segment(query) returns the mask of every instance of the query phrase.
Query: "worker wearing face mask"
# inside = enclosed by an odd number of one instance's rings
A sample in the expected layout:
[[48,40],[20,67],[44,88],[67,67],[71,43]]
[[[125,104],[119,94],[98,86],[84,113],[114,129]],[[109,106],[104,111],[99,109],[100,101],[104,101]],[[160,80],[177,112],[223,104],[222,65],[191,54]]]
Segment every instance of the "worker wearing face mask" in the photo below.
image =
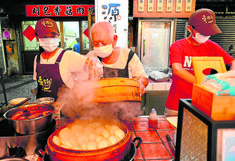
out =
[[204,8],[195,11],[190,17],[188,23],[187,29],[190,33],[189,37],[177,41],[171,45],[170,50],[170,61],[169,65],[172,69],[173,74],[172,83],[167,100],[165,106],[166,106],[165,115],[178,115],[178,109],[179,99],[184,98],[192,98],[192,91],[193,83],[196,83],[196,81],[192,64],[191,58],[195,56],[218,56],[223,57],[225,63],[231,66],[230,70],[235,70],[235,60],[227,53],[217,44],[209,39],[211,35],[222,33],[216,24],[215,15],[213,11],[209,9],[204,9]]
[[36,98],[47,97],[52,97],[56,100],[58,96],[58,92],[60,88],[64,86],[72,89],[78,79],[82,80],[86,80],[91,78],[94,79],[99,79],[102,75],[102,67],[97,66],[94,69],[94,65],[100,60],[94,58],[90,59],[71,50],[63,50],[62,48],[58,47],[60,39],[59,38],[60,33],[56,22],[49,18],[45,18],[40,20],[36,23],[35,30],[35,34],[41,48],[43,48],[43,52],[36,56],[34,60],[34,70],[33,79],[37,81],[38,86],[37,87],[37,91]]
[[118,47],[116,45],[118,38],[118,36],[114,34],[113,26],[108,22],[98,22],[93,25],[91,29],[92,45],[93,43],[94,50],[88,53],[87,56],[89,57],[93,55],[97,56],[100,59],[103,66],[103,78],[110,78],[119,77],[130,78],[138,81],[140,85],[140,91],[141,95],[145,93],[145,89],[148,84],[148,77],[145,72],[143,65],[140,61],[137,55],[131,50],[126,48]]

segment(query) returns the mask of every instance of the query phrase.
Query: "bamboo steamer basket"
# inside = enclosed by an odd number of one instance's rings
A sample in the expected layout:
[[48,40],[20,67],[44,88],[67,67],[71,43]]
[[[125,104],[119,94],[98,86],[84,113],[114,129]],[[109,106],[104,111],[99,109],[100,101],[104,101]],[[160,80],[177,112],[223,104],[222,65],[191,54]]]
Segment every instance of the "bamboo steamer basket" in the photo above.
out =
[[124,124],[120,124],[119,127],[124,131],[125,135],[122,140],[121,140],[117,143],[111,146],[106,147],[101,149],[93,150],[77,150],[69,149],[59,146],[53,142],[53,137],[58,135],[60,131],[64,128],[68,127],[70,125],[66,125],[61,127],[51,134],[47,141],[47,146],[46,144],[45,150],[48,155],[50,155],[51,160],[56,161],[70,161],[74,160],[91,161],[95,161],[93,160],[100,161],[117,161],[124,160],[124,158],[130,151],[131,144],[132,134]]
[[140,89],[140,87],[138,81],[132,79],[126,78],[103,78],[105,79],[101,79],[95,82],[93,94],[94,94],[93,100],[92,101],[97,103],[112,102],[117,102],[122,101],[120,102],[130,101],[134,101],[141,102]]

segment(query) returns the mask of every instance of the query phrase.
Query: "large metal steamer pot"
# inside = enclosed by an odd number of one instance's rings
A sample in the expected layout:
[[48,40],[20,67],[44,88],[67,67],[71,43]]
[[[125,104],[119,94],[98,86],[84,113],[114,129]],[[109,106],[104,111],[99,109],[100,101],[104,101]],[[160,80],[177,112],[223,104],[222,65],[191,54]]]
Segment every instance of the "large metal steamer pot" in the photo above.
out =
[[76,150],[64,148],[55,144],[53,141],[53,137],[58,135],[60,131],[68,125],[66,125],[58,129],[52,134],[50,136],[47,141],[47,145],[45,146],[45,150],[48,155],[50,156],[51,160],[56,161],[70,161],[74,160],[91,161],[104,161],[108,160],[117,161],[124,160],[124,158],[130,151],[132,134],[124,124],[122,124],[119,126],[125,133],[125,135],[123,139],[116,144],[115,145],[100,149],[94,150]]
[[[33,134],[27,135],[17,136],[15,135],[13,130],[11,131],[9,127],[5,127],[5,125],[7,126],[8,125],[8,121],[6,119],[0,122],[3,124],[4,124],[4,127],[1,127],[1,130],[5,130],[0,132],[0,155],[0,159],[12,157],[12,154],[10,154],[10,149],[19,149],[24,151],[27,157],[29,155],[34,155],[36,150],[38,149],[42,149],[46,145],[48,137],[56,130],[56,124],[55,120],[53,120],[49,128],[41,132]],[[5,134],[8,133],[8,135]],[[20,156],[15,156],[18,157]]]
[[53,115],[54,107],[49,105],[39,105],[46,110],[51,110],[53,111],[45,116],[38,117],[33,119],[21,120],[15,120],[11,119],[12,115],[19,111],[21,111],[31,106],[31,107],[36,105],[38,104],[27,104],[29,105],[25,105],[14,108],[9,110],[5,113],[4,112],[4,117],[8,120],[11,126],[13,126],[13,127],[17,133],[22,135],[33,134],[41,132],[47,129],[51,124],[53,120]]

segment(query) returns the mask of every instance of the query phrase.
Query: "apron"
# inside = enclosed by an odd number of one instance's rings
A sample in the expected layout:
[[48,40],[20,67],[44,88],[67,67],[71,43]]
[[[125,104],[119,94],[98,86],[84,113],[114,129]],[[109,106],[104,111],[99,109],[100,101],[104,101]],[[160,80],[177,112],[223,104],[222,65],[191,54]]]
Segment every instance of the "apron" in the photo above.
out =
[[63,55],[64,54],[66,50],[63,50],[60,54],[56,60],[55,64],[41,64],[40,61],[40,53],[37,57],[36,63],[37,62],[36,68],[37,76],[38,89],[36,98],[47,97],[52,97],[56,100],[58,96],[57,95],[59,88],[61,88],[64,84],[64,82],[62,80],[59,69],[59,64]]
[[128,65],[130,61],[134,55],[134,51],[130,50],[128,57],[127,64],[126,62],[126,67],[123,69],[111,68],[107,67],[103,67],[103,78],[111,78],[120,77],[129,78]]

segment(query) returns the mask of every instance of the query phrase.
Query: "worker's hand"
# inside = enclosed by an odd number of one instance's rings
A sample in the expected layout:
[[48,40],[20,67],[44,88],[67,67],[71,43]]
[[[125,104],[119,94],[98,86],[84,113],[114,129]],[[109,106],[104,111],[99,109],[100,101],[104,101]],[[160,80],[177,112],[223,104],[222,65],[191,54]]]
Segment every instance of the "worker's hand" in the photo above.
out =
[[93,80],[100,79],[103,75],[103,66],[101,62],[100,61],[97,56],[93,55],[91,55],[89,56],[87,61],[88,65],[89,79]]
[[140,93],[141,97],[146,91],[146,88],[148,84],[148,79],[142,76],[138,78],[133,78],[133,79],[138,81],[139,83],[140,89]]
[[146,91],[146,90],[145,86],[141,80],[138,80],[140,87],[140,95],[142,96]]

